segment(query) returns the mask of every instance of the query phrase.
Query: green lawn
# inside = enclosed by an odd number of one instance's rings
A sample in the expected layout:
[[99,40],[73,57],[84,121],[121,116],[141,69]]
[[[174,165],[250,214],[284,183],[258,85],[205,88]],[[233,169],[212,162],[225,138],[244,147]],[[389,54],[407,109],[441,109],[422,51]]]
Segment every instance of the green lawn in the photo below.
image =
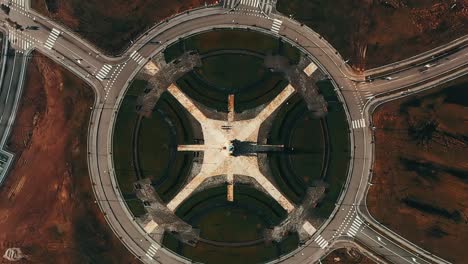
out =
[[167,62],[174,60],[186,51],[195,50],[201,54],[205,54],[209,52],[220,50],[248,50],[262,55],[273,54],[279,54],[288,57],[292,64],[297,64],[300,57],[300,52],[289,44],[270,36],[257,32],[246,30],[234,30],[225,29],[221,30],[212,31],[192,36],[186,39],[182,39],[167,48],[164,52],[165,58]]
[[342,103],[339,102],[336,95],[333,91],[334,87],[329,81],[324,81],[317,84],[321,92],[325,97],[328,103],[328,113],[326,117],[326,123],[329,131],[330,147],[330,157],[325,180],[329,185],[326,194],[325,198],[318,206],[316,213],[322,217],[328,217],[333,210],[342,188],[346,180],[350,159],[350,148],[349,129],[344,109]]
[[144,178],[149,177],[152,181],[153,185],[163,201],[168,201],[179,191],[190,171],[193,158],[193,153],[177,152],[177,145],[182,144],[193,143],[193,133],[191,125],[187,117],[188,113],[172,96],[167,93],[163,93],[155,108],[150,118],[144,118],[141,125],[138,145],[140,166]]
[[[235,185],[235,202],[226,202],[226,186],[216,187],[197,194],[189,200],[183,203],[176,212],[178,216],[200,230],[201,237],[214,241],[233,242],[242,242],[256,240],[263,237],[264,228],[270,228],[276,225],[286,217],[286,213],[278,203],[268,196],[251,187],[243,185]],[[187,246],[180,243],[171,234],[166,234],[164,238],[164,245],[170,249],[191,259],[205,263],[257,263],[267,261],[289,252],[297,247],[298,239],[297,234],[292,234],[279,243],[266,244],[262,242],[258,245],[235,247],[216,247],[205,243],[199,242],[196,247]]]
[[279,186],[282,192],[292,201],[300,204],[306,192],[307,186],[313,186],[316,180],[320,180],[325,148],[320,119],[313,118],[308,110],[304,101],[298,94],[288,100],[288,104],[283,105],[273,123],[269,138],[269,143],[276,144],[284,144],[288,147],[292,147],[293,151],[289,154],[275,153],[269,154],[269,163],[275,181]]
[[240,112],[270,102],[288,83],[281,74],[268,71],[263,65],[263,61],[256,57],[232,54],[209,57],[203,60],[203,66],[196,70],[185,75],[177,81],[178,86],[189,96],[204,105],[219,111],[227,111],[227,100],[229,94],[235,94],[235,111]]
[[129,88],[126,95],[123,100],[121,107],[117,116],[113,138],[113,152],[114,166],[119,187],[125,199],[126,198],[131,199],[131,201],[127,201],[127,204],[134,215],[138,216],[144,213],[139,202],[134,200],[134,190],[133,185],[137,178],[133,162],[132,147],[133,130],[137,121],[136,104],[137,95],[142,92],[147,82],[140,80],[135,80]]

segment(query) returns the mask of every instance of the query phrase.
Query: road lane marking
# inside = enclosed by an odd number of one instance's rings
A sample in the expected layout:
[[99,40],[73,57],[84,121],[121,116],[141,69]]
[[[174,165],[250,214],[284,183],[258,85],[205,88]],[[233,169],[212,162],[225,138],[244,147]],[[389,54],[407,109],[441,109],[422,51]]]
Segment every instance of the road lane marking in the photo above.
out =
[[357,213],[354,206],[351,206],[342,222],[338,228],[333,235],[332,238],[333,240],[336,236],[337,237],[344,235],[345,231],[346,229],[347,231],[348,226],[354,218],[354,217]]
[[[15,52],[14,55],[13,64],[12,68],[13,70],[11,74],[8,88],[7,93],[7,95],[4,101],[4,105],[5,105],[9,102],[8,101],[10,95],[10,91],[11,89],[14,76],[14,71],[16,63],[18,56],[17,52]],[[5,109],[4,109],[1,117],[0,122],[3,121],[4,113],[5,113]],[[10,119],[11,118],[14,116],[10,115]]]
[[258,5],[259,0],[241,0],[241,3],[240,4],[253,7],[257,7]]
[[276,32],[274,33],[279,33],[282,23],[283,23],[282,20],[274,19],[273,18],[272,28],[271,26],[271,31]]
[[105,87],[106,94],[105,92],[104,102],[105,101],[106,101],[111,90],[111,89],[119,76],[119,74],[120,74],[127,64],[127,62],[126,62],[122,65],[118,65],[114,72],[111,74],[110,81],[109,79]]
[[323,249],[327,247],[329,245],[328,241],[327,241],[320,235],[318,235],[314,240],[314,241],[318,246],[319,244],[319,247]]
[[229,12],[232,13],[236,13],[236,12],[249,15],[260,17],[268,16],[271,12],[274,5],[271,0],[223,0],[223,8],[230,9]]
[[[413,263],[407,259],[399,254],[390,249],[389,248],[382,245],[382,248],[384,248],[393,254],[399,257],[409,263]],[[371,237],[363,232],[361,232],[363,235],[367,237],[371,240],[378,244],[379,244],[379,242],[375,240]]]
[[364,118],[357,120],[353,120],[352,123],[352,127],[353,129],[357,129],[366,127],[366,124]]
[[359,218],[360,217],[356,215],[356,217],[353,222],[350,228],[348,229],[347,234],[352,237],[354,237],[357,233],[364,222],[364,221]]
[[380,242],[384,245],[386,245],[386,242],[385,244],[379,236],[376,236],[379,242]]
[[20,13],[25,16],[29,17],[31,16],[27,13],[27,9],[26,2],[25,0],[15,0],[8,3],[8,1],[3,1],[7,6],[8,4],[10,8]]
[[104,64],[102,68],[100,70],[96,76],[100,81],[103,81],[105,79],[109,72],[112,68],[112,66],[107,64]]
[[132,59],[140,65],[140,64],[144,62],[145,58],[140,54],[136,51],[134,51],[130,56],[131,60]]
[[45,44],[44,45],[47,49],[51,50],[53,47],[55,43],[55,42],[59,36],[60,35],[60,31],[54,28],[53,28]]
[[[404,248],[398,244],[388,239],[387,238],[387,242],[396,247],[400,249],[405,251],[414,256],[415,255],[411,253]],[[377,234],[380,232],[376,230],[369,225],[367,225],[366,228]],[[379,243],[378,242],[370,237],[371,236],[366,235],[364,231],[360,233],[364,235],[373,241],[377,243]],[[419,259],[422,260],[424,262],[429,264],[433,262],[426,261],[425,259]],[[392,252],[392,253],[394,252],[388,249],[389,248],[383,247],[385,248]],[[403,258],[402,256],[398,255],[399,257]],[[410,263],[407,259],[405,259],[405,260]]]
[[25,32],[19,31],[12,27],[8,26],[7,27],[9,31],[8,38],[8,39],[12,45],[13,45],[19,48],[15,48],[22,53],[23,50],[27,50],[36,42],[40,42],[36,39],[26,34]]
[[159,248],[159,245],[155,244],[151,244],[151,245],[148,249],[146,253],[146,256],[150,258],[151,259],[155,256]]

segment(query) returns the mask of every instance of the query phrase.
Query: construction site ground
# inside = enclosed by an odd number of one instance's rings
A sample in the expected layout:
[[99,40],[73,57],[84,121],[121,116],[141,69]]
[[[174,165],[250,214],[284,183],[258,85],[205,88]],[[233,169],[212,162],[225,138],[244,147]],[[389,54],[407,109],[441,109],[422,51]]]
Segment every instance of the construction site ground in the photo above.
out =
[[321,261],[322,264],[373,264],[376,263],[361,253],[357,250],[353,248],[340,248],[333,251],[323,259]]

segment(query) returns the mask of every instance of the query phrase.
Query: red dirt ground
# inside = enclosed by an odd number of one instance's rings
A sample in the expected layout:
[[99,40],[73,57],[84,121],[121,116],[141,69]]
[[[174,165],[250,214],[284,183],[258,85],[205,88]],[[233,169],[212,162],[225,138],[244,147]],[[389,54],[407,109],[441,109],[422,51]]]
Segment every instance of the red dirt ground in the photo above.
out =
[[[286,14],[292,14],[294,18],[304,23],[322,35],[336,48],[345,59],[350,59],[350,64],[360,70],[373,68],[406,58],[434,48],[464,35],[468,34],[468,0],[380,0],[278,0],[277,9]],[[456,6],[452,7],[455,2]]]
[[321,259],[321,263],[326,264],[374,264],[375,262],[363,255],[357,250],[353,248],[348,249],[346,248],[341,248],[335,250],[328,255],[322,261]]
[[9,247],[19,247],[28,256],[21,263],[137,263],[134,258],[124,247],[108,227],[99,209],[94,203],[94,196],[91,188],[86,159],[86,140],[89,117],[94,95],[90,87],[71,74],[41,55],[35,53],[28,67],[27,78],[20,107],[9,143],[9,149],[16,153],[16,159],[12,169],[0,191],[0,255]]
[[44,15],[60,22],[78,33],[102,49],[112,54],[117,54],[127,47],[133,39],[137,38],[144,30],[165,19],[175,14],[201,6],[205,4],[211,4],[217,2],[217,0],[179,0],[175,1],[159,0],[102,0],[98,1],[92,0],[49,0],[49,2],[55,2],[57,9],[48,11],[44,0],[31,0],[31,7]]
[[468,258],[466,243],[468,236],[468,113],[468,77],[448,88],[407,99],[389,102],[380,107],[372,116],[376,127],[376,158],[374,170],[373,184],[370,189],[367,201],[370,212],[376,219],[407,239],[437,255],[455,263],[465,263]]

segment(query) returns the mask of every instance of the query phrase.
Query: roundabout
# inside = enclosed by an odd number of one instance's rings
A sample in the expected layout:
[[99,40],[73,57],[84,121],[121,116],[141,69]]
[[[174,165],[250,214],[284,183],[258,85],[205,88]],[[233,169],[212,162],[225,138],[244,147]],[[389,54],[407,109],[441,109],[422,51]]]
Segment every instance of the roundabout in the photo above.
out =
[[[346,182],[332,192],[337,197],[329,201],[325,220],[317,225],[313,220],[296,225],[311,236],[299,244],[299,248],[285,247],[270,260],[274,262],[295,263],[315,263],[337,245],[346,241],[365,247],[365,251],[376,260],[398,263],[446,263],[445,261],[420,248],[384,227],[370,216],[365,205],[365,196],[372,173],[373,151],[373,136],[369,116],[373,105],[391,98],[414,93],[459,76],[465,72],[463,60],[446,62],[447,64],[423,75],[417,74],[417,68],[407,66],[414,58],[403,63],[401,70],[398,65],[391,65],[381,71],[393,72],[400,69],[399,75],[406,77],[390,82],[380,80],[367,87],[360,84],[366,79],[362,73],[353,72],[335,50],[319,35],[303,25],[281,15],[272,13],[266,16],[246,11],[230,10],[216,6],[192,11],[176,16],[157,25],[140,37],[126,53],[119,57],[109,58],[68,30],[34,13],[34,20],[22,12],[13,11],[6,17],[24,24],[39,23],[40,29],[30,33],[35,38],[32,46],[67,68],[89,83],[95,90],[96,98],[91,117],[88,135],[88,165],[96,201],[111,228],[126,247],[144,263],[189,263],[193,261],[183,257],[168,246],[163,248],[159,242],[163,233],[152,233],[160,225],[150,219],[141,219],[134,216],[135,212],[126,201],[138,201],[133,197],[126,197],[125,193],[136,187],[142,192],[156,197],[151,181],[141,181],[139,186],[133,185],[134,181],[128,181],[130,188],[119,186],[119,168],[115,161],[115,154],[120,151],[114,146],[119,110],[124,109],[124,98],[133,80],[142,70],[148,76],[157,76],[155,80],[161,90],[168,90],[183,75],[161,73],[173,72],[196,65],[197,60],[180,60],[184,67],[179,65],[166,68],[162,52],[178,41],[203,32],[235,28],[268,34],[298,48],[304,55],[306,61],[315,65],[329,83],[329,93],[322,93],[325,98],[335,96],[336,107],[341,106],[345,122],[340,131],[349,132],[349,142],[338,143],[349,147],[346,159],[351,161],[345,169]],[[165,204],[173,202],[171,207],[157,208],[161,211],[166,210],[168,216],[176,216],[169,219],[179,221],[179,229],[194,230],[190,224],[203,227],[202,220],[219,217],[217,211],[204,215],[183,211],[184,203],[175,202],[172,198],[183,192],[166,192]],[[248,137],[239,137],[231,138],[221,135],[223,139],[213,143],[221,153],[216,158],[232,159],[240,157],[246,159],[251,156],[230,156],[238,151],[237,144],[249,141]],[[176,147],[189,153],[205,151],[205,144],[191,140],[198,130],[192,126],[192,131],[181,129],[189,140],[180,144],[167,138],[169,143],[162,150]],[[284,199],[275,191],[282,192],[269,187],[268,197],[274,197],[282,210],[293,212],[300,207],[295,198]],[[181,92],[183,87],[179,85],[181,89],[171,88],[171,94],[183,107],[171,112],[175,116],[195,102]],[[211,101],[217,102],[217,107],[229,110],[228,97],[220,101],[215,94],[189,111],[202,108]],[[218,189],[215,185],[213,195],[223,201],[220,208],[228,206],[230,186]],[[153,97],[137,111],[150,116],[159,97]],[[251,246],[257,245],[261,236],[250,236],[240,239],[231,238],[229,242],[246,242]],[[237,189],[235,175],[232,198],[242,200],[246,191],[241,184]],[[307,99],[307,94],[301,94],[301,86],[290,80],[290,89],[278,89],[276,95],[292,89]],[[284,140],[275,141],[267,136],[267,142],[255,142],[257,147],[267,145],[278,146],[286,144]],[[253,223],[272,227],[282,220],[269,222],[258,215]],[[202,242],[209,244],[219,239],[208,233]],[[159,107],[168,109],[175,105],[168,96],[165,104]],[[189,114],[186,119],[201,117],[205,121],[220,120]],[[44,46],[52,31],[56,41]],[[180,181],[173,181],[165,190],[172,190],[175,183],[181,189]],[[152,210],[152,203],[157,202],[156,198],[145,201],[150,203],[145,210]],[[331,134],[341,129],[322,130],[322,135]],[[166,156],[167,160],[177,160],[177,153]],[[265,98],[264,103],[276,101],[276,96]],[[180,165],[177,175],[182,171],[194,171]],[[237,209],[231,208],[232,219],[236,220]],[[251,132],[262,126],[258,124],[247,129]],[[280,178],[272,173],[272,182]],[[304,71],[310,64],[304,64],[300,70]],[[229,115],[225,114],[221,120],[229,120]],[[246,105],[245,112],[255,108]],[[148,173],[143,170],[135,174],[144,175]],[[228,93],[236,93],[235,89],[227,89]],[[197,55],[188,53],[185,57],[189,58]],[[206,131],[202,137],[207,144]],[[344,167],[326,165],[334,169]],[[235,113],[233,121],[241,114]],[[130,148],[129,156],[135,155]],[[319,127],[324,127],[323,123],[318,122]],[[373,96],[365,97],[370,92]],[[178,207],[181,211],[177,217]]]
[[[218,30],[195,35],[172,44],[164,52],[164,59],[158,54],[148,63],[161,70],[153,75],[145,67],[138,73],[123,100],[114,131],[114,166],[119,185],[128,206],[145,230],[173,251],[191,259],[207,263],[224,262],[237,263],[249,255],[248,263],[266,262],[284,255],[310,239],[320,225],[330,216],[346,177],[349,156],[348,129],[343,109],[326,75],[296,49],[279,39],[246,30]],[[209,40],[214,39],[239,39],[238,43],[223,42],[212,45]],[[172,74],[178,78],[159,78],[161,71]],[[165,90],[167,79],[174,81]],[[325,247],[329,243],[324,241],[320,244]]]
[[[376,243],[366,237],[371,236],[381,236],[382,229],[367,228],[362,218],[358,216],[359,205],[366,189],[366,180],[362,177],[367,177],[370,170],[370,149],[371,141],[363,113],[364,107],[363,96],[356,88],[353,81],[364,79],[351,72],[348,67],[343,67],[343,60],[319,35],[295,22],[284,19],[282,25],[283,31],[288,37],[284,39],[290,43],[299,43],[298,48],[305,53],[329,76],[335,88],[339,87],[342,92],[337,94],[347,110],[347,120],[351,128],[350,145],[355,147],[351,149],[351,156],[354,163],[350,167],[344,189],[349,191],[342,192],[337,204],[333,209],[334,217],[329,218],[316,233],[313,237],[296,250],[276,260],[276,262],[286,261],[292,263],[312,263],[319,259],[336,243],[347,237],[354,237],[360,229],[366,232],[363,239],[371,243]],[[152,57],[161,52],[169,45],[184,37],[199,33],[221,28],[232,28],[253,29],[260,32],[272,34],[269,30],[272,24],[272,20],[253,17],[240,13],[230,13],[226,15],[221,8],[222,15],[213,9],[209,9],[204,12],[193,12],[179,19],[170,20],[169,24],[161,24],[139,40],[136,44],[165,40],[166,46],[160,47],[154,47],[154,45],[140,46],[138,52],[147,56]],[[173,254],[171,250],[162,247],[151,238],[132,216],[121,199],[117,204],[112,204],[112,210],[123,210],[119,213],[112,212],[113,218],[108,221],[119,223],[116,227],[122,231],[115,231],[128,237],[123,242],[144,261],[153,261],[156,257],[159,262],[166,263],[191,262]],[[419,255],[430,256],[414,247],[418,255],[408,253],[406,249],[389,240],[385,240],[386,247],[381,249],[391,253],[383,253],[386,257],[398,263],[413,259],[420,259],[422,263],[426,262]],[[112,150],[104,156],[96,158],[101,175],[109,174],[107,167],[111,165]],[[99,120],[113,120],[115,116],[115,111],[110,111],[98,104],[97,111],[93,112]],[[103,126],[99,130],[104,137],[98,136],[98,140],[110,138],[111,129],[106,129],[107,123],[100,121]],[[108,178],[104,177],[110,186],[115,186],[109,194],[120,196],[114,191],[119,188],[115,180],[115,174]],[[123,81],[127,82],[134,77],[141,67],[130,69]],[[110,90],[118,98],[122,98],[125,90]],[[100,143],[92,144],[100,148],[112,145],[105,140]],[[134,219],[122,225],[122,214],[126,215],[126,219]],[[96,192],[105,192],[106,188],[101,188]],[[106,103],[110,103],[108,98],[104,96]],[[391,235],[391,239],[402,239]],[[135,235],[141,239],[132,239]],[[387,90],[394,89],[392,85]],[[111,205],[105,204],[106,208]],[[111,174],[115,173],[110,169]],[[134,235],[129,236],[130,232]]]

